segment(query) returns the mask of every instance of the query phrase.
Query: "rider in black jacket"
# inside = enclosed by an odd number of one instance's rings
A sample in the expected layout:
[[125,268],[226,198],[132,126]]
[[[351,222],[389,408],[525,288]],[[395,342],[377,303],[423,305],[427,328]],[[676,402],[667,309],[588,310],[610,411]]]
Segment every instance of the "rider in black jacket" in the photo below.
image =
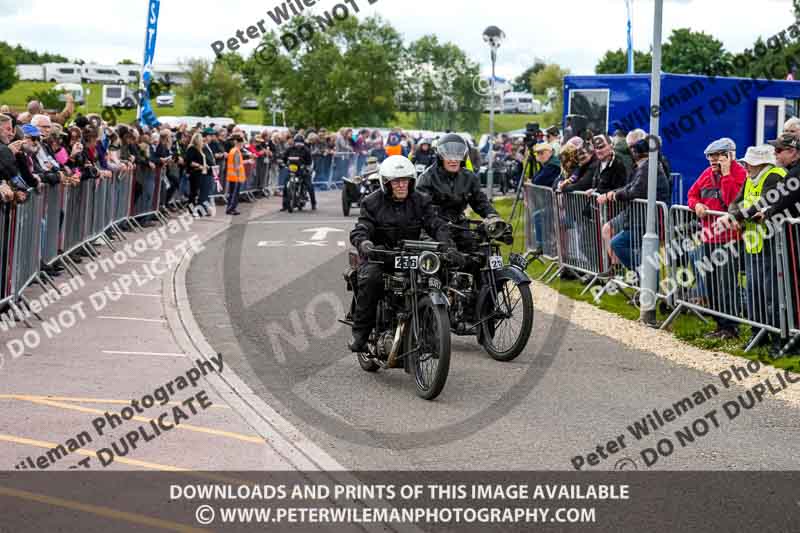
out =
[[[380,167],[381,189],[367,196],[362,203],[358,222],[350,234],[350,240],[364,258],[378,245],[388,249],[397,248],[401,240],[419,240],[423,229],[437,241],[453,246],[445,220],[435,216],[430,197],[415,190],[416,173],[413,164],[405,157],[397,155],[385,159]],[[377,305],[382,294],[382,265],[363,261],[358,270],[357,296],[352,330],[353,338],[349,345],[352,352],[363,352],[375,321]]]
[[[437,164],[428,169],[419,179],[416,189],[431,196],[434,204],[438,209],[438,215],[450,222],[459,223],[465,219],[464,212],[468,204],[479,215],[486,219],[498,218],[498,214],[481,189],[480,180],[475,174],[463,167],[468,148],[463,139],[458,134],[447,134],[439,140],[437,148]],[[473,251],[474,245],[471,233],[464,231],[454,231],[453,237],[460,251]]]
[[409,159],[416,165],[423,165],[427,168],[428,167],[436,162],[436,153],[431,148],[431,140],[428,138],[423,138],[419,143]]
[[[289,157],[299,157],[302,164],[300,172],[304,181],[311,200],[312,210],[316,210],[317,203],[311,177],[312,157],[310,149],[306,145],[303,136],[298,134],[294,138],[294,144],[285,151],[284,156],[287,165]],[[284,191],[282,210],[283,211],[288,209],[288,196]]]

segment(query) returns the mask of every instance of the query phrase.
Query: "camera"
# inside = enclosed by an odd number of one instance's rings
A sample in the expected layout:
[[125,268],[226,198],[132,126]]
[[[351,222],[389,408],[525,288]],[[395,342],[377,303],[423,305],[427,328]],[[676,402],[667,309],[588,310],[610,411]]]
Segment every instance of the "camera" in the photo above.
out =
[[539,123],[527,123],[526,126],[525,136],[523,141],[526,147],[530,148],[534,146],[537,142],[538,138],[541,134]]
[[14,188],[25,193],[28,193],[32,191],[32,187],[29,187],[26,181],[19,175],[14,175],[16,176],[11,177],[11,183],[13,184]]

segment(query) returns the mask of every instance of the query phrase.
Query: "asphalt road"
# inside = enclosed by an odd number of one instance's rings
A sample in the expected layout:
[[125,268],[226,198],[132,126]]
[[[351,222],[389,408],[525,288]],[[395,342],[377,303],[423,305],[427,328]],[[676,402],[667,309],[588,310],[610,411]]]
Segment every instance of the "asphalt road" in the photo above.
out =
[[[536,311],[533,334],[527,348],[513,363],[494,362],[470,337],[454,337],[450,376],[438,400],[429,403],[416,397],[411,376],[399,370],[364,373],[346,346],[350,331],[336,321],[350,304],[341,275],[346,266],[348,233],[356,217],[342,218],[338,193],[319,193],[320,208],[317,212],[278,213],[280,199],[270,199],[275,210],[261,219],[248,219],[246,203],[234,226],[206,244],[206,250],[194,258],[186,279],[192,311],[210,345],[224,354],[226,362],[260,397],[348,469],[573,469],[573,458],[582,454],[585,469],[604,470],[633,468],[646,469],[641,452],[667,437],[675,450],[652,465],[651,469],[685,470],[728,469],[776,470],[799,469],[800,419],[798,409],[770,396],[730,421],[722,406],[746,390],[736,386],[726,391],[717,376],[679,366],[652,353],[633,350],[615,340],[578,328],[566,320]],[[710,393],[659,430],[637,440],[628,427],[656,409],[662,411],[712,384],[720,394]],[[625,447],[608,445],[621,436]],[[558,304],[568,310],[571,304],[566,297]]]

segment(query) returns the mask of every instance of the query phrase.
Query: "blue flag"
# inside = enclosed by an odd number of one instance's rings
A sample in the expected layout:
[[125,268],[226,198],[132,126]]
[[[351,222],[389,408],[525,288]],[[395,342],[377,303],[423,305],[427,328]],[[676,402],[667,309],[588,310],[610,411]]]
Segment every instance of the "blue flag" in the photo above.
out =
[[157,26],[160,4],[160,0],[149,0],[144,51],[144,57],[140,79],[140,105],[138,118],[139,124],[155,127],[160,124],[150,104],[149,97],[150,86],[152,79],[152,65],[155,51],[157,31]]
[[627,16],[628,17],[627,24],[627,72],[631,74],[635,72],[634,63],[634,52],[632,40],[632,36],[631,29],[632,31],[631,14],[631,0],[626,0]]

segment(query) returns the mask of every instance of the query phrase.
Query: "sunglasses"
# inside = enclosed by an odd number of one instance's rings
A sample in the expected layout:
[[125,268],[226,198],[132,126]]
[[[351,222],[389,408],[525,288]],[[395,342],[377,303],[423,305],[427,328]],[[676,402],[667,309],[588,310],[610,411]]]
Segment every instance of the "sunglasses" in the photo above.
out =
[[775,153],[778,154],[791,149],[793,148],[785,147],[776,147],[775,149]]

